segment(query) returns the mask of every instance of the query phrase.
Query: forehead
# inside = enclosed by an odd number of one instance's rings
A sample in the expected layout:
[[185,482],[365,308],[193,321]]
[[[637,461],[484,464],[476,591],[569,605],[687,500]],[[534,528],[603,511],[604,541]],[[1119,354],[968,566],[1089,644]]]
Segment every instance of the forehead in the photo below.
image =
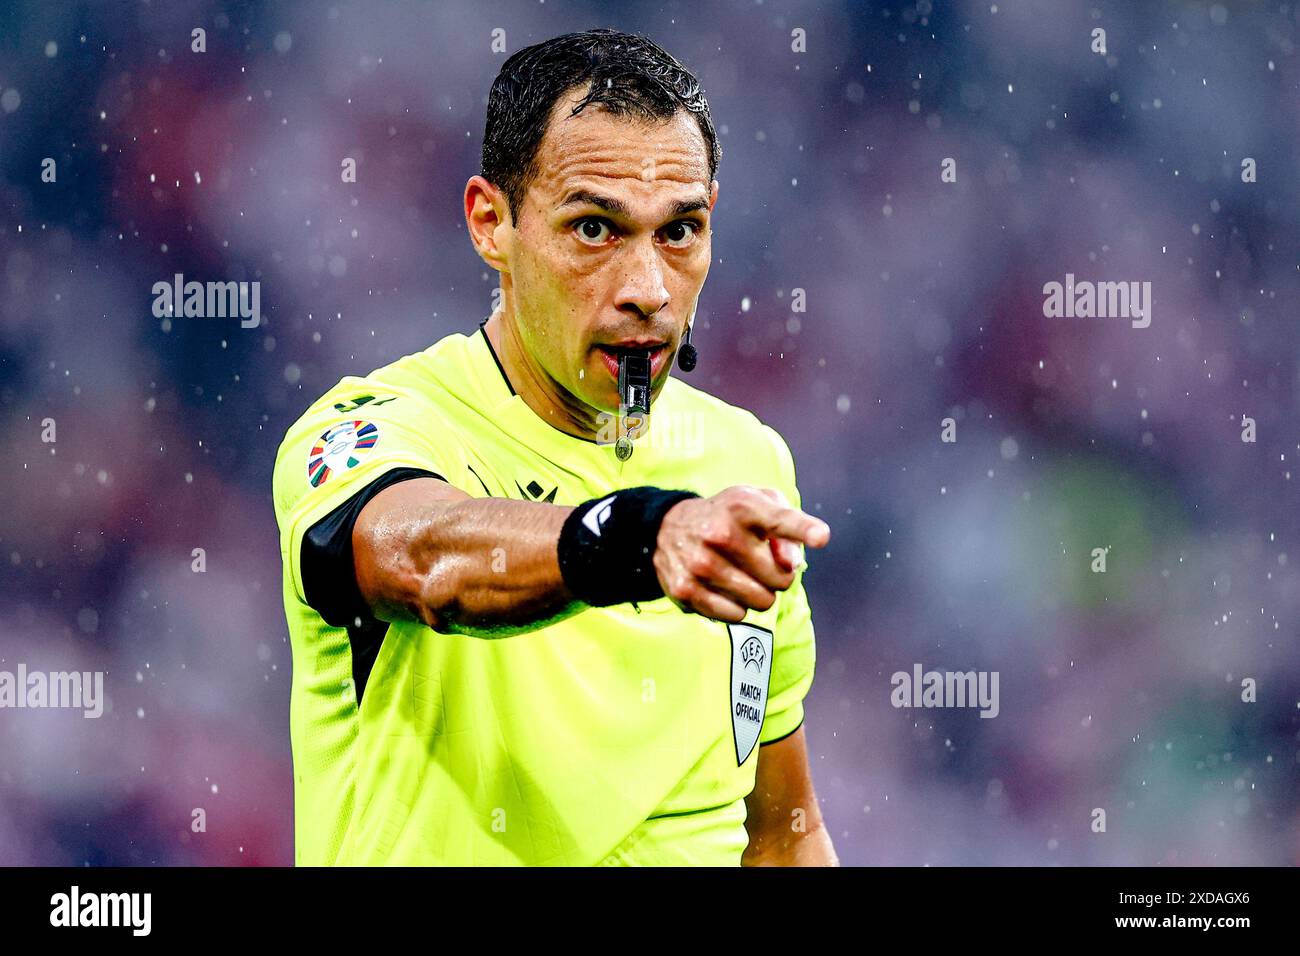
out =
[[709,186],[708,149],[694,115],[682,109],[667,119],[612,115],[599,104],[590,104],[576,115],[570,116],[572,108],[586,93],[582,87],[565,93],[556,103],[536,156],[538,173],[530,187],[546,205],[556,205],[573,188],[598,185],[644,192],[649,188],[673,184]]

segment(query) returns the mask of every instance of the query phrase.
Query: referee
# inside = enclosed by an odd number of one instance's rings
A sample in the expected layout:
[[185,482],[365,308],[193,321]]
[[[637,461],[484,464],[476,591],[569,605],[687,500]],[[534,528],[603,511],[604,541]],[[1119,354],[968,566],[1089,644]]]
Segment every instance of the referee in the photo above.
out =
[[802,546],[825,546],[829,526],[800,510],[792,456],[783,438],[756,417],[669,376],[673,357],[687,372],[696,362],[688,331],[709,266],[719,144],[696,77],[647,38],[602,29],[566,35],[521,50],[508,58],[489,92],[481,171],[465,185],[465,216],[475,250],[500,276],[501,303],[473,334],[453,334],[362,377],[346,376],[294,422],[278,450],[273,485],[294,669],[290,715],[295,781],[296,859],[300,865],[835,865],[836,857],[820,815],[807,764],[802,703],[814,675],[814,634],[803,580]]

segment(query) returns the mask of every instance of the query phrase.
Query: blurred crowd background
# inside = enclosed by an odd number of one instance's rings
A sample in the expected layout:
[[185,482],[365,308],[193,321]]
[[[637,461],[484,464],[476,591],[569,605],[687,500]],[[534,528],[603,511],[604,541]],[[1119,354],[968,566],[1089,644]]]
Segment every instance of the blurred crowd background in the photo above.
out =
[[[344,374],[362,374],[488,316],[495,282],[466,239],[460,194],[478,164],[487,91],[507,52],[564,32],[605,25],[651,35],[701,77],[723,144],[712,270],[699,306],[695,384],[754,412],[789,439],[805,507],[829,521],[834,538],[806,572],[820,652],[806,723],[817,786],[842,861],[853,864],[1290,864],[1300,861],[1300,473],[1299,67],[1296,2],[649,2],[248,3],[193,0],[72,4],[29,1],[0,4],[0,460],[7,509],[0,527],[0,670],[104,670],[109,708],[98,721],[70,711],[0,710],[0,864],[291,864],[293,780],[287,721],[290,667],[271,494],[272,457],[288,423]],[[263,323],[154,317],[151,286],[178,273],[192,280],[261,281]],[[890,675],[913,668],[998,671],[1001,713],[892,707]],[[1043,285],[1078,280],[1152,282],[1152,321],[1045,317]],[[341,183],[341,157],[358,159],[358,182]],[[193,28],[206,30],[206,53],[191,52]],[[56,160],[57,181],[41,181],[44,158]]]

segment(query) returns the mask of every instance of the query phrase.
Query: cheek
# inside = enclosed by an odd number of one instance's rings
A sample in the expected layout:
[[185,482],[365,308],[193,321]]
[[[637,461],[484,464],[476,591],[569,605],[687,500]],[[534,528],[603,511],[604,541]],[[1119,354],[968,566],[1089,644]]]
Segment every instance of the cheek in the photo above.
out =
[[550,375],[570,387],[579,383],[578,370],[584,367],[588,353],[583,335],[599,278],[592,263],[565,249],[563,240],[548,240],[533,243],[520,257],[514,278],[520,325],[527,328],[528,345]]
[[610,259],[581,254],[581,250],[566,249],[561,242],[547,248],[548,258],[542,265],[546,271],[539,279],[535,304],[545,306],[550,324],[565,341],[556,351],[565,355],[570,362],[583,363],[587,350],[584,336],[598,321],[610,294],[612,278]]
[[696,254],[680,260],[670,273],[672,285],[670,289],[674,296],[693,299],[697,296],[708,274],[711,258],[709,251],[705,248]]
[[534,299],[535,306],[544,303],[553,309],[570,301],[584,299],[593,280],[592,263],[583,260],[561,237],[548,236],[532,245],[521,261],[523,275],[521,284]]

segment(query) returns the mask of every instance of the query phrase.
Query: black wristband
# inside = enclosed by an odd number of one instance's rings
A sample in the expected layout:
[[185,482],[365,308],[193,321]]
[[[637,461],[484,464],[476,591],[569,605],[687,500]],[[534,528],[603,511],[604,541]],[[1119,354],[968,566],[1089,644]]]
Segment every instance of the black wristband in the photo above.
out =
[[654,600],[664,596],[653,563],[659,529],[667,511],[682,500],[701,496],[693,492],[681,490],[665,490],[650,486],[638,486],[585,502],[577,506],[564,522],[557,545],[560,570],[566,585],[573,594],[589,606],[598,607],[623,603]]

